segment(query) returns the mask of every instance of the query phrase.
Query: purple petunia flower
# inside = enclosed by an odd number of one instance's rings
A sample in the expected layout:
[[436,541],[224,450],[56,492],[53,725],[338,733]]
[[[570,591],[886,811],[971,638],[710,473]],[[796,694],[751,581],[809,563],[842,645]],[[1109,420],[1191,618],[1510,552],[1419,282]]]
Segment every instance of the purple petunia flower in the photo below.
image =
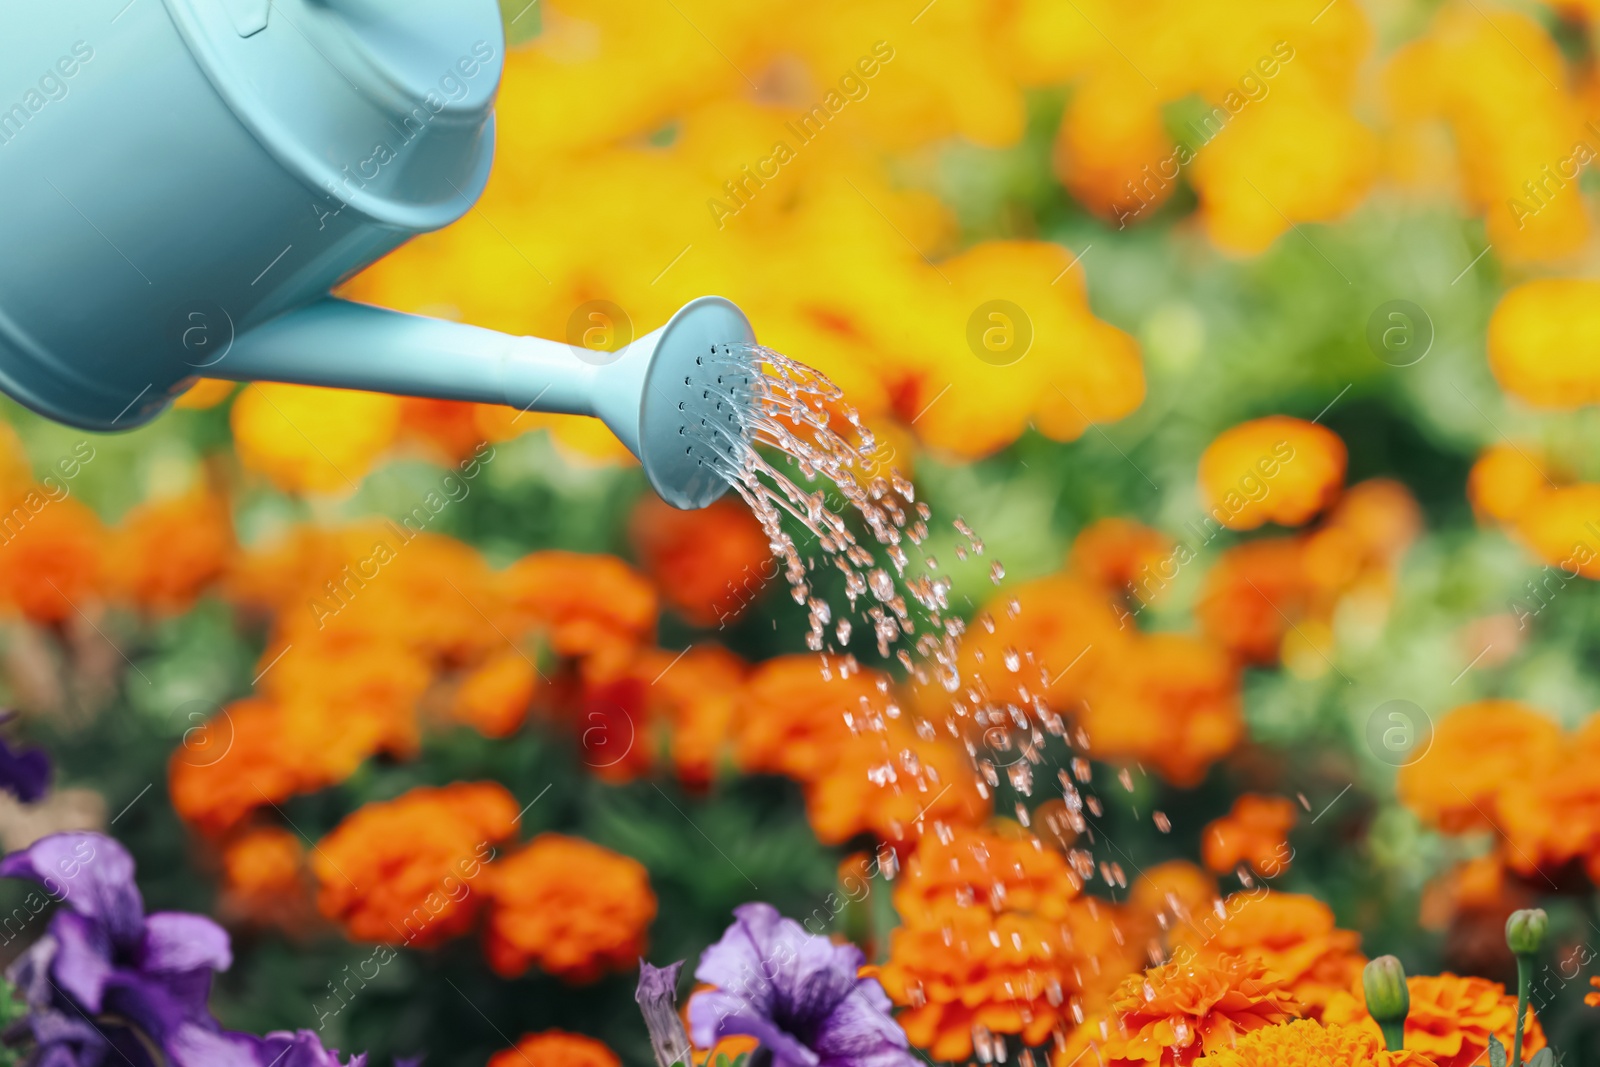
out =
[[62,833],[46,837],[0,861],[0,876],[36,881],[60,903],[44,936],[13,964],[8,975],[30,1007],[29,1024],[38,1047],[36,1062],[42,1067],[74,1067],[116,1062],[142,1067],[156,1063],[151,1046],[173,1067],[258,1067],[245,1035],[225,1034],[206,1008],[212,973],[225,969],[232,963],[228,936],[217,924],[201,916],[169,911],[145,915],[130,856],[115,840],[92,833]]
[[[0,790],[10,793],[24,803],[33,803],[42,798],[48,789],[51,778],[51,764],[45,751],[37,748],[12,748],[4,739],[0,737]],[[8,716],[0,716],[0,722],[5,722]]]
[[[296,1032],[272,1032],[261,1038],[247,1038],[254,1046],[255,1062],[264,1067],[354,1067],[366,1067],[367,1058],[364,1053],[353,1056],[348,1062],[340,1060],[338,1051],[325,1049],[316,1033],[303,1029]],[[398,1061],[395,1067],[405,1067],[405,1061]]]
[[710,1048],[721,1038],[736,1035],[754,1036],[774,1060],[773,1067],[909,1067],[915,1062],[902,1029],[890,1014],[891,1002],[876,979],[857,977],[865,957],[854,945],[835,945],[824,937],[809,935],[797,921],[784,918],[769,904],[752,902],[735,909],[736,922],[702,956],[694,977],[718,988],[692,996],[689,1007],[691,1035],[697,1047]]

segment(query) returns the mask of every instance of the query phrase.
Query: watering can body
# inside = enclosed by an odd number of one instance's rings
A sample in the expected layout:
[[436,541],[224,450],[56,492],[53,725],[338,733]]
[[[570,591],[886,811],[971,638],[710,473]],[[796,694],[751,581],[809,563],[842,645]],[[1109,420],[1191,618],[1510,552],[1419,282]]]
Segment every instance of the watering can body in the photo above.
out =
[[14,0],[0,36],[0,344],[0,389],[53,419],[95,430],[130,429],[156,416],[198,376],[287,381],[489,402],[602,417],[640,457],[654,486],[678,506],[698,506],[721,493],[720,480],[652,448],[651,440],[682,431],[665,420],[684,401],[659,395],[693,350],[754,340],[744,316],[728,302],[706,297],[615,356],[332,300],[332,287],[417,234],[444,226],[470,210],[487,182],[493,151],[493,105],[506,44],[495,0]]

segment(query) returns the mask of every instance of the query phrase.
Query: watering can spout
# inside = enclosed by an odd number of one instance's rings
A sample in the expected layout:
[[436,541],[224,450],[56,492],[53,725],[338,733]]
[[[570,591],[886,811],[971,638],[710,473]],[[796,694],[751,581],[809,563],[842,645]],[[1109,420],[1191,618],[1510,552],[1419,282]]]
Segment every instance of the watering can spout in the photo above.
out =
[[204,370],[205,375],[240,381],[273,381],[506,405],[523,410],[599,417],[639,460],[654,490],[679,509],[704,507],[722,495],[729,485],[684,438],[691,419],[698,420],[705,402],[700,384],[690,386],[697,360],[721,346],[754,342],[753,332],[742,311],[722,297],[702,297],[682,307],[667,324],[612,353],[531,337],[517,337],[466,324],[406,314],[330,297],[283,315],[237,337],[227,352]]

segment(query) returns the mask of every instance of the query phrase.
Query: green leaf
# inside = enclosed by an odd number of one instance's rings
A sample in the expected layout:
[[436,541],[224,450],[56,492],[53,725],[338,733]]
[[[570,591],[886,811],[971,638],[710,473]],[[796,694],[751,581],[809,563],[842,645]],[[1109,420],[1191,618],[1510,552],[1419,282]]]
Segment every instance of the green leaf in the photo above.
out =
[[1490,1035],[1488,1049],[1490,1063],[1490,1067],[1506,1067],[1507,1061],[1507,1053],[1505,1048],[1496,1037]]
[[1547,1047],[1542,1049],[1529,1060],[1527,1067],[1555,1067],[1555,1054],[1551,1048]]

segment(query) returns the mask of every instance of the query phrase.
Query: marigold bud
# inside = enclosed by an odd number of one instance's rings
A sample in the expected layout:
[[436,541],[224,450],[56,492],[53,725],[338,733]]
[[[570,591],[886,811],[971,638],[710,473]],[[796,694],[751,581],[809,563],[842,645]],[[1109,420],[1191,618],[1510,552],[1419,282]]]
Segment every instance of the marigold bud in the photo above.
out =
[[1519,956],[1533,955],[1541,950],[1548,931],[1548,915],[1543,909],[1525,909],[1516,911],[1508,918],[1505,929],[1507,943],[1513,953]]
[[1363,984],[1369,1013],[1383,1031],[1387,1048],[1391,1051],[1400,1051],[1403,1046],[1404,1023],[1409,1012],[1410,1000],[1404,968],[1399,959],[1391,955],[1375,958],[1366,965],[1363,975]]

